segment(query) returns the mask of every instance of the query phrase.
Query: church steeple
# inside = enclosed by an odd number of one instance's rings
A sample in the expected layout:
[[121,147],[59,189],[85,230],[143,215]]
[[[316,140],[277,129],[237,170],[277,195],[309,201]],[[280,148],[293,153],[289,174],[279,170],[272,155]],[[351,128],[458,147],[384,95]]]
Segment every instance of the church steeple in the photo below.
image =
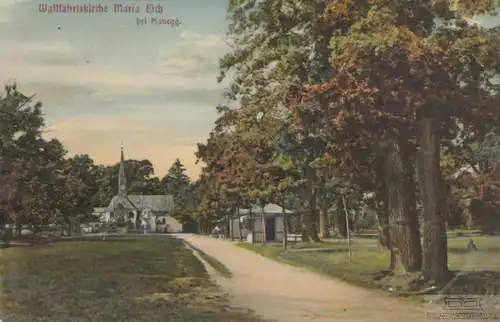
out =
[[126,196],[126,178],[124,166],[124,160],[123,145],[121,148],[121,154],[119,170],[118,177],[118,182],[119,196]]

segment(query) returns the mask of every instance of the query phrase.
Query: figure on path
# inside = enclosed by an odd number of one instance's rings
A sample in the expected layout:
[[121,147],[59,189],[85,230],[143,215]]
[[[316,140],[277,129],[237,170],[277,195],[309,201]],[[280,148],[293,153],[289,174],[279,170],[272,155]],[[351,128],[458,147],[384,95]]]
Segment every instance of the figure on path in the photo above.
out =
[[146,234],[147,232],[147,224],[145,220],[143,219],[141,223],[141,227],[143,228],[143,234]]

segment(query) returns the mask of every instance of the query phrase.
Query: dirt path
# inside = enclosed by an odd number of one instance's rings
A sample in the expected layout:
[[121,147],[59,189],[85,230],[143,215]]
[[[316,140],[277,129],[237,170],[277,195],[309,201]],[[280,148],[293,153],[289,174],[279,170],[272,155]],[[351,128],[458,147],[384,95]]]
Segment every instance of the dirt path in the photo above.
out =
[[174,236],[185,240],[209,255],[216,258],[230,270],[234,276],[229,280],[220,276],[215,277],[223,290],[230,293],[233,306],[250,308],[266,318],[285,322],[320,321],[332,321],[401,322],[424,321],[424,309],[416,304],[410,303],[402,299],[390,298],[340,281],[316,274],[310,271],[280,263],[234,245],[230,242],[197,235],[178,234]]

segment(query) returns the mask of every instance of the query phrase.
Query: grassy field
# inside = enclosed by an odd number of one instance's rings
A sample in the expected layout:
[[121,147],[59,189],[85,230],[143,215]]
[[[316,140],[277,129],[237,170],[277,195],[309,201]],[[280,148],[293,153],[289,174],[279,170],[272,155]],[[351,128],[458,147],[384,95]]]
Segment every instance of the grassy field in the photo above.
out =
[[[352,243],[352,261],[349,263],[347,242],[343,240],[315,244],[305,243],[298,243],[290,245],[290,250],[284,251],[281,245],[273,244],[264,245],[243,243],[238,246],[257,252],[262,255],[296,266],[306,267],[323,274],[343,279],[348,282],[365,287],[377,289],[384,288],[389,288],[403,292],[409,291],[409,284],[419,277],[414,274],[399,273],[394,276],[382,277],[380,273],[388,268],[389,260],[389,253],[379,248],[376,239],[354,239]],[[448,261],[450,270],[459,271],[474,271],[478,272],[491,271],[500,272],[500,237],[482,237],[473,237],[478,250],[474,252],[468,252],[466,248],[469,238],[452,238],[448,239],[449,249]]]
[[226,299],[210,281],[203,266],[184,245],[181,241],[165,237],[126,236],[128,237],[110,237],[104,241],[99,238],[77,238],[44,245],[11,247],[0,251],[0,272],[2,289],[0,295],[0,319],[10,322],[47,321],[55,322],[114,321],[261,321],[249,313],[231,309]]

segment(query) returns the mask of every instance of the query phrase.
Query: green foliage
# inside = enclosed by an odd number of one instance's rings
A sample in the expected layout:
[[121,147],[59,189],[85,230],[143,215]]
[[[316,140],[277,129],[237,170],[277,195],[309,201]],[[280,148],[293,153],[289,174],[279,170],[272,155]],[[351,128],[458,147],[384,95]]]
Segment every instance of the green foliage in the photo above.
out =
[[181,217],[186,209],[187,209],[191,191],[192,188],[190,180],[186,173],[186,170],[180,159],[176,159],[172,165],[169,169],[166,175],[162,178],[161,183],[165,194],[173,195],[175,207],[173,215],[177,217]]
[[[500,72],[497,56],[500,49],[499,28],[487,29],[467,22],[471,15],[495,11],[499,4],[480,0],[467,2],[391,0],[357,1],[273,1],[233,0],[228,6],[229,38],[233,49],[220,59],[220,81],[232,76],[226,92],[227,105],[217,107],[219,117],[206,143],[198,145],[197,158],[205,164],[200,180],[196,217],[221,219],[233,205],[248,207],[252,204],[282,203],[301,213],[302,235],[318,242],[316,225],[320,208],[324,216],[344,196],[349,211],[376,214],[385,240],[392,240],[407,258],[405,269],[418,271],[423,258],[425,276],[442,277],[447,269],[439,259],[446,256],[445,242],[438,237],[445,234],[445,221],[451,226],[463,225],[468,202],[475,197],[490,203],[489,210],[497,204],[498,177],[495,158],[497,142],[488,133],[497,128],[500,85],[493,80]],[[422,256],[418,221],[423,221],[424,251]],[[407,188],[390,189],[394,182],[408,182]],[[422,211],[423,218],[417,218],[416,207]],[[412,227],[398,227],[402,222]],[[400,166],[399,174],[392,172]]]

